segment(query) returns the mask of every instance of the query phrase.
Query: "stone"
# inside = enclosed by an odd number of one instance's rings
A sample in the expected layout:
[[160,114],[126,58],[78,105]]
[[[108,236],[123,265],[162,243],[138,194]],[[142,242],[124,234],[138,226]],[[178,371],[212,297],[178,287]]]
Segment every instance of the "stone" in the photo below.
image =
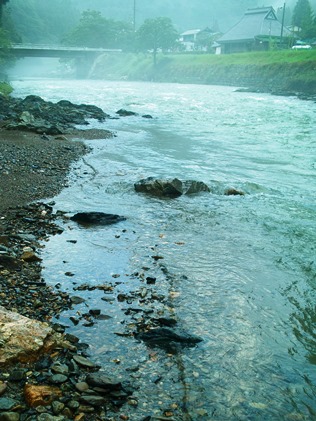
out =
[[3,421],[19,421],[20,419],[20,415],[18,413],[14,412],[2,412],[0,416],[0,420]]
[[159,197],[166,197],[175,198],[180,196],[184,194],[187,195],[194,194],[202,192],[210,192],[209,187],[205,183],[198,181],[190,180],[182,181],[176,178],[172,179],[156,179],[153,177],[149,177],[141,180],[134,184],[135,191],[137,192],[144,193]]
[[168,349],[173,348],[173,344],[178,345],[183,347],[187,346],[191,347],[202,341],[202,338],[190,335],[185,332],[177,332],[165,327],[161,327],[152,329],[146,332],[139,333],[135,335],[136,339],[140,339],[152,346],[158,346],[162,348]]
[[99,372],[100,373],[92,373],[87,375],[85,380],[88,385],[92,387],[98,387],[106,389],[115,390],[119,390],[123,387],[122,386],[121,382],[114,381],[114,380]]
[[79,304],[85,302],[85,299],[81,297],[75,296],[71,296],[73,297],[70,297],[72,303],[76,305],[77,304]]
[[113,214],[109,214],[102,212],[79,212],[72,216],[70,219],[80,224],[85,225],[108,225],[117,223],[126,220],[126,218],[125,217]]
[[69,369],[67,365],[66,364],[56,363],[51,366],[51,369],[54,373],[61,374],[65,375],[69,373]]
[[93,406],[96,407],[104,405],[106,402],[106,401],[103,397],[94,395],[82,395],[80,399],[84,404],[88,404]]
[[53,386],[41,385],[35,385],[27,384],[24,388],[24,396],[27,403],[30,407],[36,407],[41,405],[44,406],[50,405],[53,401],[62,396],[62,391],[58,388]]
[[51,338],[52,333],[52,329],[48,324],[33,320],[16,313],[7,310],[3,307],[0,306],[0,336],[2,340],[2,345],[0,349],[0,364],[5,364],[9,362],[17,360],[25,362],[36,357],[36,356],[48,343]]
[[65,406],[65,404],[61,402],[57,401],[53,401],[51,405],[52,405],[52,409],[54,414],[57,415],[58,415],[64,410]]
[[78,409],[80,405],[78,401],[74,400],[70,400],[67,404],[68,408],[72,410],[76,410]]
[[30,95],[23,99],[15,98],[6,98],[5,103],[2,104],[2,108],[5,108],[5,117],[2,122],[3,127],[10,130],[22,130],[35,132],[43,135],[42,138],[51,141],[50,135],[60,135],[75,129],[75,125],[89,125],[87,119],[96,119],[99,121],[103,121],[110,116],[105,113],[99,108],[93,105],[85,104],[78,105],[65,100],[60,101],[56,104],[50,102],[44,101],[40,96]]
[[9,411],[14,408],[17,404],[18,403],[14,400],[10,398],[1,397],[0,400],[0,411]]
[[7,388],[7,384],[3,382],[0,382],[0,396],[2,396],[5,392]]
[[32,251],[24,251],[21,257],[22,260],[26,262],[38,262],[43,260]]
[[73,358],[74,361],[78,364],[84,367],[90,368],[94,368],[95,366],[95,364],[93,362],[86,358],[82,356],[78,355],[74,355]]
[[37,418],[37,421],[64,421],[65,419],[65,417],[61,415],[59,416],[52,416],[51,414],[47,413],[42,413],[44,414],[40,414]]
[[88,390],[89,389],[89,385],[85,382],[79,382],[75,384],[76,389],[80,392],[84,392]]
[[233,195],[233,196],[240,195],[242,196],[246,194],[243,191],[235,189],[236,188],[229,188],[224,191],[224,195],[230,196]]
[[120,109],[115,113],[123,117],[130,116],[134,116],[138,115],[138,114],[132,111],[127,110],[123,109]]
[[9,255],[4,255],[0,254],[0,266],[2,266],[6,269],[13,270],[21,270],[22,266],[22,262],[14,257]]
[[68,377],[62,374],[56,374],[52,376],[51,375],[50,381],[51,383],[56,384],[60,384],[65,383],[68,379]]
[[19,382],[23,380],[26,380],[26,370],[22,369],[14,369],[10,374],[9,381],[14,382]]

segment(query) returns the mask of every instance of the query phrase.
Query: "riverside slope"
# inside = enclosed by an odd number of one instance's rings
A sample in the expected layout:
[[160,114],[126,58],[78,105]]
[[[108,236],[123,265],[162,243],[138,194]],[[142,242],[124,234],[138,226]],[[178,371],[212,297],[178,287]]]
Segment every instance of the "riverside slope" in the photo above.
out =
[[306,99],[316,99],[316,78],[315,74],[316,62],[316,50],[302,51],[285,50],[283,51],[257,52],[227,55],[201,54],[159,54],[156,68],[154,68],[151,54],[123,54],[113,57],[105,54],[98,58],[90,75],[95,79],[118,80],[149,81],[179,83],[218,85],[244,87],[269,93],[287,95],[291,94]]

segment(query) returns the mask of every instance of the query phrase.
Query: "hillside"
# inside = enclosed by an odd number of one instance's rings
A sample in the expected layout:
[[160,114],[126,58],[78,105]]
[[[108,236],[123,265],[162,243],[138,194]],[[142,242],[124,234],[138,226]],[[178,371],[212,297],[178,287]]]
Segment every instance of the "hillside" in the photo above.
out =
[[135,80],[165,82],[228,85],[240,87],[246,87],[267,92],[280,93],[294,92],[314,96],[316,92],[316,50],[299,51],[288,50],[284,51],[259,52],[225,55],[198,54],[160,55],[155,69],[152,58],[150,54],[132,54],[102,55],[96,62],[90,76],[96,79],[121,80]]

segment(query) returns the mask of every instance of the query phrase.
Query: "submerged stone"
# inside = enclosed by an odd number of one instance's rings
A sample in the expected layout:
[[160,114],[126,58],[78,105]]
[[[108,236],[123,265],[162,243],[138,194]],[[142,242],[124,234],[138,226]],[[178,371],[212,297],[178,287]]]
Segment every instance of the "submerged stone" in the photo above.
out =
[[168,328],[163,327],[150,330],[146,332],[139,333],[135,335],[136,338],[141,340],[152,346],[158,346],[165,349],[169,350],[178,346],[183,347],[192,347],[203,340],[202,338],[195,336],[189,334],[181,331],[177,332]]
[[177,178],[171,179],[157,179],[153,177],[149,177],[141,180],[134,184],[136,192],[146,193],[154,196],[161,197],[166,197],[175,198],[184,195],[196,194],[202,192],[210,192],[209,188],[204,182],[192,180],[188,180],[182,181]]
[[70,218],[70,219],[80,224],[87,225],[108,225],[117,223],[126,220],[126,218],[125,217],[113,214],[109,214],[101,212],[81,212],[74,215]]

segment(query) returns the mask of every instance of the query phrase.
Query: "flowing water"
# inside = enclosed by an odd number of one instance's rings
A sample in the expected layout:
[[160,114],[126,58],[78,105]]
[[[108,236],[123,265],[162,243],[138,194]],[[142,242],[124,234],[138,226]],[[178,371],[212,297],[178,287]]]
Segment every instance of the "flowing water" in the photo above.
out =
[[[119,108],[136,111],[138,116],[107,120],[104,124],[92,121],[90,127],[111,129],[117,134],[115,138],[86,141],[94,150],[74,167],[69,186],[55,200],[55,208],[70,213],[95,210],[124,215],[127,220],[116,225],[86,229],[66,221],[63,235],[51,238],[43,251],[45,280],[73,294],[84,296],[87,302],[61,316],[60,321],[69,326],[69,330],[91,344],[91,357],[117,374],[136,363],[139,376],[138,406],[133,419],[138,420],[149,414],[182,406],[183,414],[174,419],[239,420],[316,420],[316,264],[315,260],[316,214],[316,104],[291,97],[279,97],[255,93],[237,93],[230,87],[119,82],[43,80],[23,80],[14,82],[16,96],[36,94],[47,100],[69,99],[73,102],[95,104],[113,116]],[[138,279],[149,274],[157,277],[158,294],[167,294],[169,301],[164,303],[152,297],[152,311],[168,309],[186,331],[204,338],[195,348],[184,348],[174,364],[173,358],[160,352],[156,355],[142,343],[119,335],[130,321],[124,313],[128,304],[117,300],[117,294],[130,294],[130,304],[139,304],[132,292],[145,285]],[[200,180],[211,186],[211,193],[161,200],[135,193],[133,183],[148,176]],[[81,322],[74,327],[68,319],[90,309],[99,308],[110,317],[87,328]],[[223,193],[228,187],[244,191],[245,196],[228,196]],[[114,288],[106,294],[97,288],[103,282]],[[82,284],[95,285],[95,291],[79,290]],[[163,366],[167,374],[155,380]],[[164,258],[153,264],[153,255]],[[151,114],[153,119],[142,118],[141,114]]]

